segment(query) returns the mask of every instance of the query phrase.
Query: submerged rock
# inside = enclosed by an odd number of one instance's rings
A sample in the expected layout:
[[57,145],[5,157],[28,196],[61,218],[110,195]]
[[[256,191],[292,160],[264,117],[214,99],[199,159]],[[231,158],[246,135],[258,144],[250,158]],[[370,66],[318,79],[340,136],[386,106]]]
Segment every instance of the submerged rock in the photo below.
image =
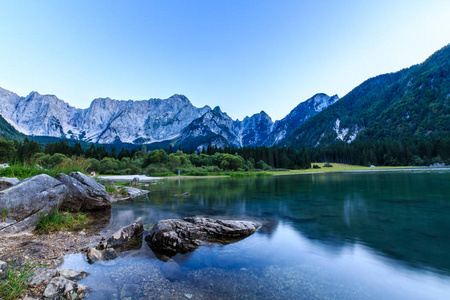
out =
[[172,259],[169,260],[161,265],[160,269],[165,278],[172,281],[172,280],[176,280],[180,278],[182,274],[180,266]]
[[120,299],[131,299],[135,298],[135,296],[140,287],[138,284],[124,284],[121,290],[120,295]]
[[78,281],[88,276],[89,274],[88,272],[82,271],[76,271],[72,269],[67,269],[69,270],[62,270],[60,271],[60,275],[65,278],[74,281]]
[[225,220],[217,220],[205,218],[192,217],[183,219],[185,220],[172,219],[160,221],[156,224],[145,238],[145,240],[153,251],[171,256],[177,253],[185,253],[193,251],[204,242],[217,243],[224,245],[241,240],[255,232],[261,226],[253,222],[247,221]]
[[86,297],[87,295],[92,289],[86,286],[60,276],[59,277],[55,277],[50,281],[45,290],[43,294],[43,299],[80,299]]
[[68,194],[61,205],[61,208],[66,210],[77,211],[81,210],[85,211],[111,208],[111,201],[105,187],[90,177],[80,172],[72,172],[68,175],[60,173],[55,177],[67,186],[68,190]]
[[174,197],[186,196],[190,196],[192,195],[187,192],[184,193],[180,194],[175,194]]
[[103,250],[99,250],[95,248],[90,248],[87,252],[87,258],[89,262],[91,264],[99,260],[102,261],[108,260],[112,260],[118,257],[118,255],[116,251],[112,248],[108,248]]

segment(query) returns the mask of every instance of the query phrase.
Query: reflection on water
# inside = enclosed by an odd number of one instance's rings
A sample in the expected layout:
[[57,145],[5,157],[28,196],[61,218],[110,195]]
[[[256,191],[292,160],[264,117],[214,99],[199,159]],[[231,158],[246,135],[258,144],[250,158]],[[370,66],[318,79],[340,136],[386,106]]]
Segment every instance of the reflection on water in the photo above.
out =
[[[174,256],[173,268],[158,261],[145,243],[139,251],[125,253],[116,261],[107,266],[85,266],[85,261],[79,256],[69,257],[64,267],[89,268],[93,274],[82,282],[93,287],[98,282],[110,282],[111,297],[120,298],[128,293],[133,297],[176,298],[189,296],[216,299],[242,298],[293,299],[329,298],[354,299],[369,298],[399,299],[450,298],[450,217],[450,192],[447,186],[450,178],[450,173],[413,173],[328,174],[244,179],[223,179],[168,181],[163,185],[149,185],[151,193],[130,203],[117,203],[113,206],[110,224],[104,230],[105,234],[142,217],[146,225],[162,219],[201,216],[256,219],[265,224],[256,234],[235,244],[224,246],[204,245],[191,254]],[[173,197],[184,192],[192,195],[188,197]],[[152,275],[147,281],[149,269]],[[121,277],[118,273],[131,275]],[[165,294],[168,288],[171,293]]]

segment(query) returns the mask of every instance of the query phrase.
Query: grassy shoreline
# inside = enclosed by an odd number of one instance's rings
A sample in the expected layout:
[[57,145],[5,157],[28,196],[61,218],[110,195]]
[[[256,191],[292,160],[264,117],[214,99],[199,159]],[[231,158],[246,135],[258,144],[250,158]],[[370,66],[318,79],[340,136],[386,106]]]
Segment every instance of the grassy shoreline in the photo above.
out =
[[[351,165],[335,163],[331,163],[333,167],[323,167],[323,163],[313,163],[322,167],[320,169],[312,169],[279,171],[257,172],[234,172],[231,174],[221,174],[201,176],[194,176],[186,175],[178,176],[176,175],[172,176],[150,177],[145,178],[149,181],[167,179],[194,179],[217,178],[224,178],[231,177],[242,178],[247,177],[270,176],[302,175],[330,173],[339,173],[362,172],[383,172],[416,171],[435,171],[450,170],[450,168],[432,168],[428,167],[404,166],[384,166],[372,168],[363,166]],[[114,181],[114,178],[117,178],[119,182],[122,175],[100,175],[99,178]],[[145,179],[141,179],[141,182],[145,182]],[[128,179],[122,179],[122,181],[126,181]]]

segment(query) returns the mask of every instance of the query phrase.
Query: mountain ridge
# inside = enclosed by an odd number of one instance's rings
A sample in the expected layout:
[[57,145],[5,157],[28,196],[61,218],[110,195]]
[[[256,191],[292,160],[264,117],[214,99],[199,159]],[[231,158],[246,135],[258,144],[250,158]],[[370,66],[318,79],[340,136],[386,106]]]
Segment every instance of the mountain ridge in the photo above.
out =
[[[0,93],[0,115],[19,132],[33,136],[63,138],[103,144],[121,143],[140,144],[152,144],[159,143],[186,148],[193,148],[198,149],[212,145],[220,147],[230,146],[237,147],[266,145],[272,140],[271,135],[275,127],[276,122],[288,123],[296,128],[303,120],[292,119],[292,112],[298,110],[307,109],[302,102],[288,115],[289,120],[279,120],[274,123],[268,114],[264,111],[245,117],[242,121],[234,120],[230,117],[217,106],[213,109],[206,105],[200,108],[194,107],[185,95],[176,94],[166,99],[152,98],[148,100],[116,100],[108,97],[94,99],[88,108],[82,109],[74,107],[53,95],[42,95],[35,91],[31,92],[25,97],[21,97],[14,93],[1,88]],[[318,109],[314,110],[313,115],[337,101],[338,97],[333,95],[333,102],[326,102],[332,98],[324,94],[318,94],[321,98]]]
[[450,133],[450,44],[434,53],[422,63],[395,72],[379,75],[368,79],[359,85],[339,100],[339,102],[318,114],[314,119],[306,121],[293,132],[285,141],[286,145],[296,147],[314,147],[331,144],[341,141],[350,143],[356,139],[364,139],[375,140],[385,138],[399,138],[424,137],[432,133],[441,135]]

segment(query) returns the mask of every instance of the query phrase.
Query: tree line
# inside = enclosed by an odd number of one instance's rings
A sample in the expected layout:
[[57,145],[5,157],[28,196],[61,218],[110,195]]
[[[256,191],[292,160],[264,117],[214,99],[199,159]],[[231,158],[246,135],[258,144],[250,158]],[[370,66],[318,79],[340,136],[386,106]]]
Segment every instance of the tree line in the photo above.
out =
[[82,165],[87,166],[87,171],[93,171],[105,174],[130,174],[145,173],[149,174],[176,173],[181,172],[196,175],[204,175],[208,173],[226,171],[251,171],[281,169],[301,169],[310,168],[310,159],[306,150],[297,151],[292,148],[260,147],[253,147],[235,148],[231,147],[219,148],[214,146],[206,147],[199,151],[185,151],[181,149],[176,150],[171,147],[166,150],[161,149],[147,152],[145,145],[137,149],[128,150],[122,147],[118,153],[114,146],[108,152],[105,146],[91,144],[89,148],[83,148],[80,143],[76,143],[72,146],[66,141],[60,141],[53,143],[47,143],[43,147],[39,142],[26,138],[23,142],[0,139],[0,162],[35,164],[47,168],[52,168],[63,165],[80,164],[80,159],[83,159]]
[[332,162],[368,166],[372,165],[379,166],[424,166],[436,163],[441,163],[450,164],[450,136],[429,135],[421,138],[414,137],[401,139],[389,138],[380,139],[375,141],[371,140],[356,140],[350,144],[343,142],[307,149],[312,161],[323,162]]

